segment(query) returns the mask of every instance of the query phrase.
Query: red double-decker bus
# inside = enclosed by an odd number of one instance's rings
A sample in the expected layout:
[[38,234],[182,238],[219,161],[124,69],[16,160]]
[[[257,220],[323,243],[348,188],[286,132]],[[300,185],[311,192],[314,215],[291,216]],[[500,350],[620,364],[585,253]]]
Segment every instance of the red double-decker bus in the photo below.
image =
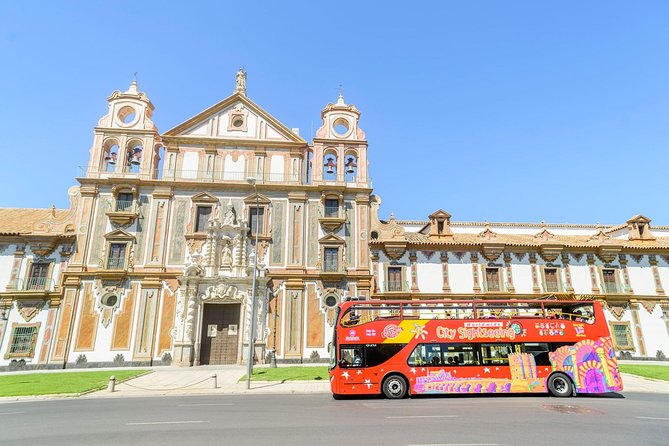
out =
[[622,383],[608,326],[599,302],[546,300],[496,300],[432,301],[354,301],[341,303],[338,307],[336,325],[330,350],[330,379],[333,396],[371,394],[383,394],[389,398],[401,398],[415,394],[547,392],[559,398],[584,393],[616,392],[622,390]]

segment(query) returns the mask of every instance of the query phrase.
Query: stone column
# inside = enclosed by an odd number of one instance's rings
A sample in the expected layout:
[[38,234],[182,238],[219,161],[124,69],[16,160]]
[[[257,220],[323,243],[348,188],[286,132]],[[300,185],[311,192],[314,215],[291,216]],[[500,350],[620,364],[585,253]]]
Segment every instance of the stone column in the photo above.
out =
[[625,254],[619,254],[619,261],[623,273],[623,277],[625,288],[624,293],[634,294],[630,281],[627,266],[628,262],[627,258]]
[[451,291],[449,282],[448,259],[448,252],[444,251],[440,253],[440,258],[442,266],[442,291],[445,293],[450,293]]
[[180,313],[176,319],[178,325],[177,330],[177,339],[174,345],[174,353],[173,364],[177,366],[192,366],[194,359],[194,339],[195,321],[197,306],[197,283],[188,282],[185,288],[182,286],[179,300],[176,311]]
[[533,290],[532,288],[533,293],[540,293],[541,289],[539,285],[537,269],[537,257],[535,253],[529,253],[529,259],[531,270],[532,276]]
[[512,257],[510,253],[504,253],[503,259],[504,259],[507,278],[508,284],[506,291],[511,293],[515,293],[515,289],[513,280],[512,267],[511,265]]
[[373,293],[375,294],[379,293],[379,275],[378,270],[379,250],[372,250],[371,253],[372,266],[373,278],[374,278]]
[[595,264],[595,258],[593,254],[587,254],[587,261],[589,268],[591,278],[592,292],[594,294],[600,294],[600,289],[597,283],[597,270]]
[[412,293],[419,293],[419,288],[417,282],[417,256],[416,251],[409,251],[409,258],[411,265],[411,289],[410,289]]
[[656,288],[657,295],[664,296],[665,292],[662,285],[661,279],[659,275],[658,266],[656,255],[652,254],[648,256],[650,265],[651,265],[654,279]]
[[646,348],[642,328],[639,319],[638,311],[640,306],[636,300],[630,300],[630,307],[632,318],[634,328],[638,342],[640,355],[643,357],[647,356]]
[[470,259],[472,267],[473,277],[473,289],[474,293],[481,293],[481,288],[479,275],[478,254],[479,253],[473,252],[470,255]]
[[570,269],[570,255],[567,253],[562,253],[561,258],[564,266],[566,285],[566,289],[565,291],[569,292],[573,292],[574,290],[572,282],[571,274]]
[[16,290],[20,288],[18,282],[19,277],[20,273],[20,268],[23,260],[25,256],[26,243],[18,243],[16,246],[11,273],[10,280],[6,288],[7,291]]

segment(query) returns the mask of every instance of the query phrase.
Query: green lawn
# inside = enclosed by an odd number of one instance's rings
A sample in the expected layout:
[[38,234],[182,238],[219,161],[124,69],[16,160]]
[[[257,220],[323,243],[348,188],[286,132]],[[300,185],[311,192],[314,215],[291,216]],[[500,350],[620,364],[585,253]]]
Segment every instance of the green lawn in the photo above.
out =
[[149,370],[140,370],[96,371],[51,373],[36,373],[0,376],[0,397],[13,396],[20,396],[79,393],[106,388],[111,375],[116,376],[116,382],[147,373]]
[[619,364],[619,368],[621,372],[627,373],[660,380],[669,381],[669,366],[653,365],[641,365]]
[[[276,368],[254,368],[251,380],[254,381],[279,381],[302,380],[329,380],[327,367],[323,366],[310,367],[280,366]],[[239,380],[242,381],[246,380],[246,375]]]

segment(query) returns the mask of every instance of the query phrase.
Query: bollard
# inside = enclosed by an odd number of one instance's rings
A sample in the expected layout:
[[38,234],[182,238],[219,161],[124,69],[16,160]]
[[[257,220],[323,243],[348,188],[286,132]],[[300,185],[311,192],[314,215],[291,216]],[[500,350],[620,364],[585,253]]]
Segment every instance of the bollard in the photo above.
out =
[[110,392],[115,392],[115,384],[116,380],[115,376],[111,376],[108,383],[108,389],[106,389]]
[[212,377],[214,381],[214,389],[217,389],[218,388],[217,383],[217,374],[213,374]]

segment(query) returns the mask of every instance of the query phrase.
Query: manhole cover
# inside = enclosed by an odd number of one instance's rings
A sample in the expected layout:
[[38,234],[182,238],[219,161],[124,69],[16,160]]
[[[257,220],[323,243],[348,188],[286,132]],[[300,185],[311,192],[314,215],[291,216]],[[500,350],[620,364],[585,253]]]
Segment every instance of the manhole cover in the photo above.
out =
[[545,409],[560,413],[586,414],[603,414],[604,412],[586,407],[575,405],[543,405],[544,409]]

